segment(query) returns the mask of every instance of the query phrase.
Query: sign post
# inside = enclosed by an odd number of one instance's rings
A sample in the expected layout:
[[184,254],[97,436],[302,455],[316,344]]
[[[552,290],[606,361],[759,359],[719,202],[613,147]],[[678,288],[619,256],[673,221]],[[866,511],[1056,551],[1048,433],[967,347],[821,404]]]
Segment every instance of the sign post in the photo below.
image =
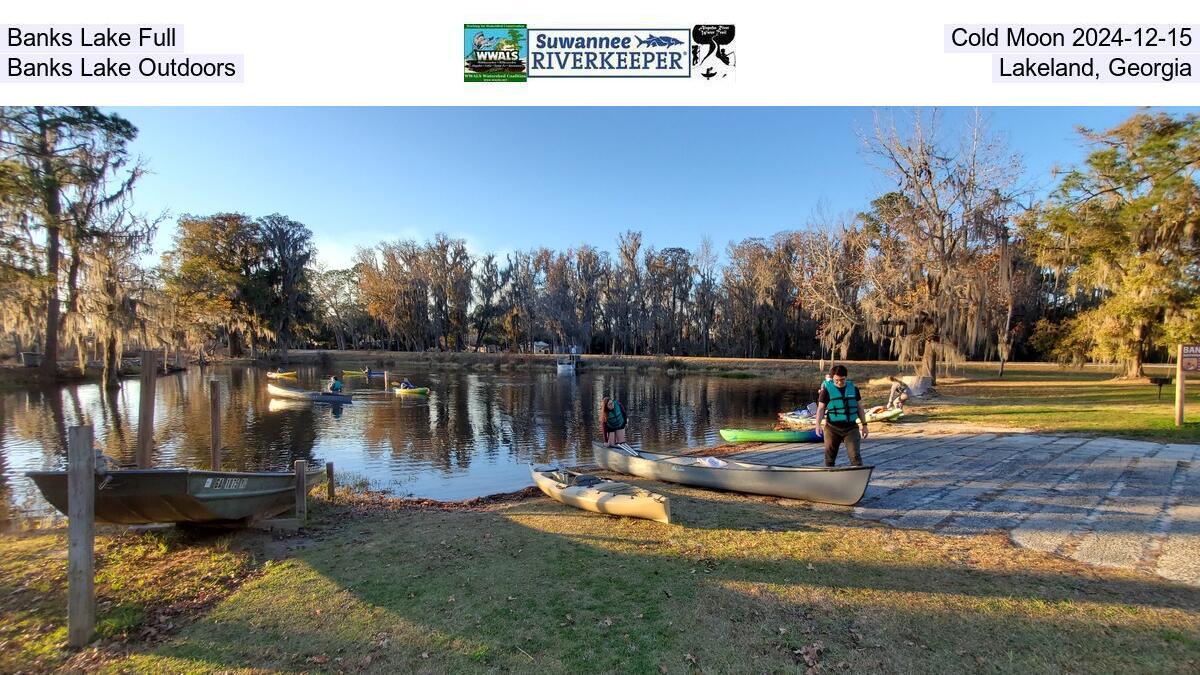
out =
[[1200,373],[1200,344],[1179,344],[1177,357],[1176,384],[1175,426],[1179,427],[1183,426],[1184,418],[1184,406],[1186,389],[1185,384],[1186,377],[1189,373],[1196,374]]

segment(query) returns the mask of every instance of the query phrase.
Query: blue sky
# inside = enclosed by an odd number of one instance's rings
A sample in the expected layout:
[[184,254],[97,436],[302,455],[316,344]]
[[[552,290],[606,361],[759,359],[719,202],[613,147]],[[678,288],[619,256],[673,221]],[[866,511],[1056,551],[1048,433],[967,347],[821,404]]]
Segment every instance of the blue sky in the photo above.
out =
[[[585,242],[612,251],[620,231],[639,229],[647,245],[695,248],[707,233],[722,250],[728,241],[804,227],[818,208],[833,215],[858,210],[890,186],[864,153],[858,131],[870,131],[875,114],[906,116],[906,109],[840,108],[475,108],[115,108],[140,129],[133,150],[147,161],[150,172],[135,193],[140,211],[172,214],[158,235],[159,252],[168,246],[178,215],[237,211],[256,216],[279,212],[306,224],[313,231],[322,261],[334,266],[347,265],[355,247],[398,238],[424,239],[440,231],[466,239],[472,250],[500,252],[543,245],[562,250]],[[989,124],[1025,162],[1027,182],[1035,188],[1049,187],[1051,166],[1075,164],[1087,153],[1074,128],[1081,125],[1104,129],[1126,118],[1135,108],[987,108],[982,111]],[[942,135],[951,138],[971,109],[944,109]]]

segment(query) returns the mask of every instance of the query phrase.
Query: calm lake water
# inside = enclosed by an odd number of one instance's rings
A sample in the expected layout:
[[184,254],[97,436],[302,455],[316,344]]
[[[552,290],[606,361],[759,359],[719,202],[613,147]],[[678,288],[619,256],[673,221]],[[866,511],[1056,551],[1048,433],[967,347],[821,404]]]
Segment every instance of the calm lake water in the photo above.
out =
[[[630,411],[629,441],[642,448],[667,450],[715,444],[722,426],[770,426],[777,412],[809,402],[815,383],[759,378],[742,380],[700,376],[673,377],[629,371],[599,371],[564,377],[551,372],[466,372],[454,370],[397,373],[433,390],[429,398],[399,397],[383,392],[381,379],[346,378],[347,389],[355,394],[354,404],[335,406],[271,399],[264,370],[244,367],[197,368],[157,379],[154,465],[207,468],[210,437],[208,381],[220,381],[225,470],[288,470],[294,460],[333,461],[339,474],[367,478],[372,486],[398,495],[453,500],[515,490],[531,484],[527,465],[546,462],[591,462],[591,443],[597,436],[597,409],[604,394],[614,393]],[[132,463],[138,426],[139,381],[131,378],[118,391],[106,392],[94,384],[0,395],[0,519],[44,515],[52,511],[22,472],[65,468],[67,427],[83,423],[94,424],[97,445],[107,454]],[[313,366],[300,369],[298,385],[316,390],[329,370]]]

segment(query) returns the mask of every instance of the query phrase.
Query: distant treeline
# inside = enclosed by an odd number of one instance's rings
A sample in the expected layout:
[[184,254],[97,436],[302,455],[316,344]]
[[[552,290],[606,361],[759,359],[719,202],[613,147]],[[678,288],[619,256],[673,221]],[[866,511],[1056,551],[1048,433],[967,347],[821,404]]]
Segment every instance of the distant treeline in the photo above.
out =
[[950,133],[938,127],[938,112],[915,112],[901,127],[881,121],[863,140],[892,187],[855,213],[814,216],[804,229],[730,242],[722,251],[708,238],[695,250],[646,246],[636,230],[622,233],[611,251],[589,242],[563,252],[539,247],[506,255],[472,254],[463,241],[439,234],[426,241],[392,240],[357,252],[347,269],[324,269],[315,263],[311,232],[305,225],[278,214],[260,217],[229,213],[179,217],[172,247],[155,268],[138,267],[159,219],[132,213],[128,205],[142,168],[125,156],[136,130],[126,120],[88,108],[5,108],[0,123],[0,206],[3,210],[0,318],[18,349],[41,348],[52,371],[60,337],[102,356],[106,368],[127,341],[239,356],[307,347],[418,350],[578,350],[591,353],[769,357],[898,358],[931,375],[940,361],[1012,358],[1120,362],[1128,375],[1139,375],[1144,358],[1166,358],[1169,344],[1200,339],[1200,126],[1198,116],[1140,112],[1108,131],[1079,130],[1092,151],[1080,166],[1059,173],[1048,195],[1032,195],[1019,158],[988,133],[980,119]]

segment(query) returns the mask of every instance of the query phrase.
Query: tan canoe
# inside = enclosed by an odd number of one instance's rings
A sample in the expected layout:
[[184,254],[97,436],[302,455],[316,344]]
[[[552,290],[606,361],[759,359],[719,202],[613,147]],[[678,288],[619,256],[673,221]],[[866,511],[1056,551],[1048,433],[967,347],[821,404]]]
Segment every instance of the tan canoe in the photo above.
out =
[[669,499],[665,496],[625,483],[551,467],[531,467],[531,474],[538,487],[548,496],[562,503],[581,509],[604,514],[648,519],[666,523],[670,522]]

